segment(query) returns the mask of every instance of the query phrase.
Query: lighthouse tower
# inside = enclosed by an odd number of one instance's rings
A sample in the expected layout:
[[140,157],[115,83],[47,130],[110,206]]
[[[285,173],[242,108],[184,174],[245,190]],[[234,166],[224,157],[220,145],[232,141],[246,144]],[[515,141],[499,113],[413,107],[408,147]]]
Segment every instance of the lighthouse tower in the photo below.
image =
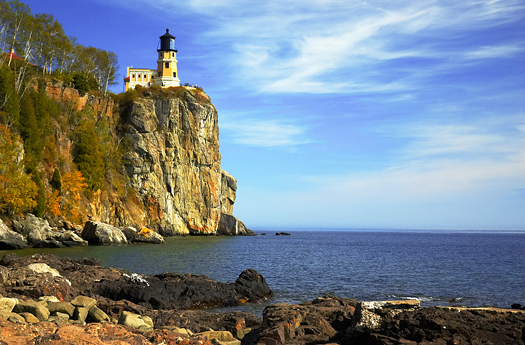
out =
[[157,76],[155,79],[155,84],[163,87],[180,86],[180,79],[178,78],[176,54],[178,52],[175,48],[175,37],[170,34],[168,29],[166,29],[166,33],[160,37],[160,47],[158,50],[158,61]]

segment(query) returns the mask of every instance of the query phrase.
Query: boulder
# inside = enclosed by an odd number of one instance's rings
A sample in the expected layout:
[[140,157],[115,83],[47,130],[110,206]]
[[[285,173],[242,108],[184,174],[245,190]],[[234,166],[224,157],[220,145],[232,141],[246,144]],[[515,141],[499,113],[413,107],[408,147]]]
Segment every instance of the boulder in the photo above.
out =
[[13,298],[0,298],[0,311],[11,312],[15,306],[17,302],[17,300]]
[[239,220],[231,214],[221,213],[219,224],[217,230],[217,235],[226,235],[230,236],[234,235],[247,236],[257,236],[252,230],[246,228],[243,222]]
[[88,242],[84,240],[74,232],[70,230],[66,231],[61,234],[60,241],[64,243],[66,246],[71,247],[80,246],[84,246],[88,245]]
[[109,317],[106,313],[96,306],[93,306],[89,309],[88,314],[87,321],[90,322],[109,322],[111,321]]
[[125,325],[137,329],[153,329],[153,323],[151,318],[147,316],[143,316],[126,311],[123,311],[118,320],[118,324]]
[[104,223],[91,221],[87,221],[85,225],[82,234],[82,238],[87,241],[91,244],[108,245],[122,245],[128,243],[125,236],[120,229]]
[[27,213],[23,219],[17,220],[13,220],[13,227],[15,231],[27,237],[29,241],[47,239],[47,236],[43,234],[50,232],[53,232],[53,230],[50,226],[47,220],[37,217],[31,213]]
[[134,239],[137,233],[137,229],[133,227],[129,226],[127,227],[121,228],[121,230],[125,236],[128,242],[133,242]]
[[21,249],[26,248],[29,246],[24,236],[19,233],[13,231],[9,229],[0,218],[0,250],[4,250]]
[[161,235],[154,231],[148,228],[144,227],[139,231],[132,227],[127,227],[122,230],[128,242],[139,242],[148,243],[161,244],[166,243],[164,239]]
[[272,296],[272,292],[266,282],[265,278],[261,275],[254,269],[249,269],[242,272],[239,276],[235,283],[236,284],[235,289],[236,292],[249,298],[249,300],[256,301],[262,298],[268,297]]
[[[62,300],[67,297],[72,293],[71,283],[63,277],[59,276],[55,276],[50,272],[39,273],[27,267],[7,267],[0,266],[0,270],[5,274],[0,274],[0,279],[6,292],[21,296],[26,296],[32,298],[37,299],[43,296],[55,296],[58,300]],[[8,261],[10,254],[7,254],[2,261]]]
[[227,331],[205,331],[207,332],[203,332],[194,334],[194,336],[199,337],[204,337],[208,340],[211,340],[216,339],[222,342],[229,342],[235,340],[235,339],[231,333]]
[[57,270],[50,267],[47,264],[43,263],[35,263],[27,266],[28,268],[37,273],[49,273],[53,276],[60,276],[59,272]]
[[26,322],[23,316],[20,315],[14,312],[0,311],[0,320],[9,321],[15,323],[24,323]]
[[39,320],[44,321],[48,319],[50,315],[50,312],[42,302],[36,302],[32,300],[18,300],[18,301],[14,308],[13,307],[13,312],[17,313],[21,313],[26,312],[30,313],[37,317]]
[[60,302],[60,301],[57,297],[53,296],[42,296],[37,300],[41,301],[45,301],[47,303],[45,304]]
[[71,304],[76,307],[83,307],[88,309],[95,305],[96,305],[96,300],[92,298],[85,296],[80,295],[76,297],[71,301]]
[[41,321],[35,316],[31,313],[27,312],[17,314],[24,318],[25,322],[30,323],[37,323]]
[[70,316],[68,317],[73,317],[75,311],[75,307],[69,302],[56,302],[52,303],[47,303],[47,308],[49,311],[51,315],[55,315],[57,313],[64,313],[68,315]]

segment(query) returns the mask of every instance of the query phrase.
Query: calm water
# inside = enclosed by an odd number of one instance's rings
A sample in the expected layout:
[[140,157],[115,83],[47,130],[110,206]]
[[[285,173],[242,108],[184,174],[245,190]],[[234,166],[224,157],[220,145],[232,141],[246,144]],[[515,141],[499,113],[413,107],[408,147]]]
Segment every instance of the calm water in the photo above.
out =
[[119,247],[92,246],[83,248],[39,249],[15,251],[20,256],[46,251],[61,256],[100,258],[105,266],[125,268],[139,273],[177,272],[204,275],[219,281],[233,282],[244,269],[254,268],[265,277],[275,296],[269,303],[286,302],[298,302],[312,299],[327,293],[363,300],[418,298],[424,306],[458,304],[470,306],[488,305],[508,308],[513,303],[525,304],[525,232],[511,232],[495,233],[481,232],[373,231],[292,231],[290,236],[275,236],[275,231],[265,231],[268,236],[246,237],[183,237],[167,238],[166,245],[130,245]]

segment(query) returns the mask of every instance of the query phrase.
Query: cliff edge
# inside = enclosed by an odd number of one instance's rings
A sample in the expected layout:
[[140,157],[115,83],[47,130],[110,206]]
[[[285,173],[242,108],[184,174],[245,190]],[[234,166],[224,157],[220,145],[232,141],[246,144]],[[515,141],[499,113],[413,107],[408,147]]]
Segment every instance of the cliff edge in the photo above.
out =
[[[123,157],[123,165],[131,187],[137,194],[145,208],[145,222],[157,224],[161,234],[217,234],[219,229],[221,234],[241,234],[246,231],[238,231],[242,223],[232,216],[233,205],[237,186],[236,180],[229,174],[221,169],[221,155],[219,151],[219,132],[217,111],[206,94],[187,91],[179,91],[179,97],[168,97],[160,90],[146,91],[122,109],[119,128],[120,137],[127,149]],[[229,219],[228,226],[219,228],[222,220]]]

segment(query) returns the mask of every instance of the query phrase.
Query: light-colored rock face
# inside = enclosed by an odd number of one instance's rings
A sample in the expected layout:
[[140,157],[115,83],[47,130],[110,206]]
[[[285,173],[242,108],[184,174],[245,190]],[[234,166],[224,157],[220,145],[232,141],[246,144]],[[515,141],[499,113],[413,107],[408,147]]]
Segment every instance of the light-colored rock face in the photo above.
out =
[[233,177],[227,172],[223,170],[221,178],[221,212],[225,214],[232,215],[233,213],[233,204],[235,203],[236,197],[237,184],[237,180]]
[[93,244],[110,245],[119,245],[128,244],[127,240],[125,236],[120,229],[104,223],[88,221],[85,225],[82,234],[82,238],[89,242]]
[[[186,93],[183,99],[176,98],[158,99],[151,97],[144,97],[131,104],[124,119],[126,126],[124,137],[125,145],[129,146],[124,162],[131,184],[147,210],[147,219],[143,220],[144,224],[159,223],[166,234],[215,234],[220,219],[221,209],[222,172],[220,165],[218,118],[216,108],[210,103],[198,102],[190,93]],[[232,207],[226,207],[230,212]]]
[[30,269],[37,273],[51,273],[52,276],[60,276],[59,272],[57,270],[50,267],[47,264],[43,263],[35,263],[27,266]]

